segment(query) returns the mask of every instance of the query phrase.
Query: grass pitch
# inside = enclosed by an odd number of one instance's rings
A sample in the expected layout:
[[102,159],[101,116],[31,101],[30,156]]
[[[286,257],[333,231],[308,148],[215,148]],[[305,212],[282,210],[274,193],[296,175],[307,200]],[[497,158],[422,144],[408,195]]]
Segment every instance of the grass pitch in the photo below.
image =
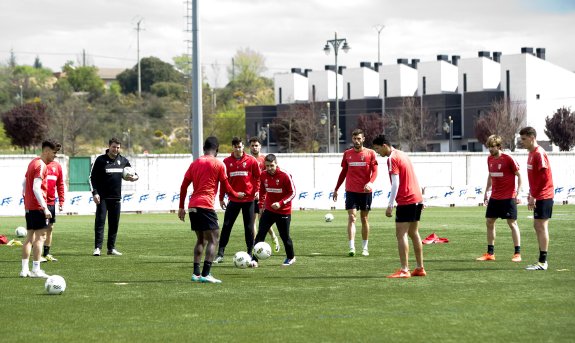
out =
[[[283,251],[260,263],[260,268],[241,270],[234,267],[231,261],[234,252],[245,249],[240,217],[233,230],[224,263],[213,267],[212,273],[224,282],[220,285],[191,283],[193,236],[187,223],[180,222],[175,214],[123,214],[117,244],[122,257],[93,257],[93,216],[58,216],[52,251],[60,262],[42,264],[47,273],[65,276],[68,289],[60,296],[48,295],[43,290],[44,279],[19,279],[21,248],[0,246],[0,275],[2,342],[140,342],[210,341],[237,342],[382,342],[575,342],[575,274],[573,240],[575,236],[575,207],[556,205],[550,225],[549,270],[528,272],[523,268],[537,260],[538,248],[529,213],[524,205],[519,208],[523,263],[512,263],[513,245],[510,232],[505,222],[497,221],[496,261],[482,262],[475,261],[486,249],[484,207],[429,208],[424,211],[420,229],[422,238],[432,233],[451,239],[449,244],[424,245],[424,257],[428,276],[408,279],[388,279],[384,277],[399,268],[393,221],[385,217],[383,209],[371,212],[370,257],[347,257],[346,218],[345,211],[332,211],[336,219],[330,223],[323,222],[325,211],[300,211],[293,214],[291,231],[297,258],[297,263],[287,268],[280,266],[285,256]],[[14,228],[24,223],[24,218],[0,217],[0,233],[14,239]],[[361,237],[359,227],[355,246],[360,249]]]

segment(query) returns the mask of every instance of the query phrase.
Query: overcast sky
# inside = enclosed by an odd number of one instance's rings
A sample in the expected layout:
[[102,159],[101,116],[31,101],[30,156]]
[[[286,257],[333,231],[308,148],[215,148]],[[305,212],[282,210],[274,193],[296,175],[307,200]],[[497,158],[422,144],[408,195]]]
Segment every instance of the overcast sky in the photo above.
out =
[[[438,54],[459,55],[463,58],[476,57],[479,50],[500,51],[504,54],[517,54],[522,47],[546,47],[547,60],[570,70],[575,70],[575,0],[412,0],[408,1],[388,0],[199,0],[201,56],[208,82],[220,88],[227,80],[227,68],[238,49],[249,48],[265,56],[268,76],[297,67],[317,70],[334,63],[333,51],[328,57],[323,51],[324,44],[337,32],[339,37],[347,39],[351,49],[347,54],[339,53],[340,66],[357,67],[361,61],[377,62],[378,40],[377,25],[386,25],[380,35],[382,64],[394,64],[398,58],[418,58],[422,61],[435,60]],[[88,62],[99,67],[132,68],[137,61],[137,40],[136,23],[141,19],[140,57],[155,56],[167,62],[186,51],[185,39],[192,37],[184,33],[186,9],[185,0],[1,0],[0,5],[0,63],[6,65],[12,49],[19,64],[32,64],[37,55],[45,66],[57,71],[69,60],[78,64],[85,49]]]

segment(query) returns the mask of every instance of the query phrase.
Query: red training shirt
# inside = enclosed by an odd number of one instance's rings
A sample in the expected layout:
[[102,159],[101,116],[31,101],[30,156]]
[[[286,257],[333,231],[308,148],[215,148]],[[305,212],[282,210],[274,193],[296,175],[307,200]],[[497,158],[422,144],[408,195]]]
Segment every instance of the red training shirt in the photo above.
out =
[[[228,180],[233,189],[238,192],[243,192],[246,194],[244,198],[240,199],[231,195],[228,195],[230,200],[236,202],[248,202],[253,201],[255,197],[255,193],[259,190],[259,186],[261,170],[256,158],[244,152],[240,159],[236,158],[233,153],[223,161],[226,167]],[[225,190],[220,189],[219,198],[220,201],[224,200]]]
[[55,205],[56,190],[59,198],[59,203],[62,204],[65,202],[64,193],[65,189],[61,164],[54,160],[47,165],[47,205]]
[[516,180],[515,182],[516,177],[515,173],[519,170],[519,166],[516,160],[506,153],[501,153],[500,157],[496,157],[489,155],[487,159],[488,169],[491,180],[491,198],[499,200],[510,199],[517,197]]
[[[277,167],[275,174],[271,176],[266,170],[261,174],[260,191],[260,206],[271,212],[282,214],[291,214],[292,205],[292,201],[296,194],[295,186],[291,175]],[[276,210],[271,207],[271,205],[276,202],[280,202],[280,208]]]
[[527,168],[528,179],[530,188],[529,194],[537,200],[552,199],[554,198],[554,188],[551,169],[547,155],[544,149],[538,146],[528,155]]
[[408,156],[402,151],[396,149],[392,149],[391,153],[387,160],[388,169],[391,181],[391,175],[395,174],[399,175],[399,186],[397,192],[396,199],[395,199],[398,205],[409,205],[423,202],[422,194],[411,162]]
[[36,198],[34,194],[33,187],[34,179],[39,178],[43,179],[41,187],[44,199],[46,199],[47,184],[46,183],[47,170],[45,162],[39,157],[37,157],[30,162],[28,166],[27,171],[25,175],[25,185],[24,204],[26,210],[44,210]]
[[352,148],[345,151],[343,157],[341,165],[342,167],[335,189],[337,191],[345,179],[346,183],[344,189],[348,192],[365,193],[364,186],[368,183],[373,183],[377,176],[377,165],[378,165],[375,151],[364,147],[359,152]]

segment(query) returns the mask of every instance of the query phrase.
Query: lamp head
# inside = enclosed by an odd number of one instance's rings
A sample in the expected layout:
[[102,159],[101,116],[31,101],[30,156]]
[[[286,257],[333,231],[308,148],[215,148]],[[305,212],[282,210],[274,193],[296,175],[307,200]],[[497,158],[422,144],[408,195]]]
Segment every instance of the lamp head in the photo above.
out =
[[347,41],[345,41],[343,46],[342,48],[345,53],[347,53],[350,49],[349,44],[348,46]]
[[330,51],[330,48],[328,43],[327,42],[323,49],[326,55],[329,55]]

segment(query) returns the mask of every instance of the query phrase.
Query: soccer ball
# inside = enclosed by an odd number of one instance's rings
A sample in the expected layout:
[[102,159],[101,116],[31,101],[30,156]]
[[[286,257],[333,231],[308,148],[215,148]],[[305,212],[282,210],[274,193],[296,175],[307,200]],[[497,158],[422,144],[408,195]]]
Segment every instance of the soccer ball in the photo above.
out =
[[254,247],[254,253],[257,257],[259,259],[264,260],[268,258],[272,255],[272,251],[270,245],[267,243],[262,241],[262,242],[257,243]]
[[122,175],[125,180],[129,177],[133,177],[136,173],[134,169],[131,167],[125,167],[123,170]]
[[56,275],[52,275],[46,280],[45,285],[44,287],[47,293],[51,295],[56,295],[60,294],[64,292],[66,288],[66,284],[65,280],[62,276]]
[[327,222],[331,222],[335,219],[334,218],[333,214],[329,213],[327,213],[324,217],[325,221]]
[[15,230],[15,235],[18,237],[25,237],[27,234],[27,229],[23,227],[17,227]]
[[233,260],[234,264],[237,268],[244,269],[248,267],[251,261],[251,256],[246,252],[242,251],[235,253]]

